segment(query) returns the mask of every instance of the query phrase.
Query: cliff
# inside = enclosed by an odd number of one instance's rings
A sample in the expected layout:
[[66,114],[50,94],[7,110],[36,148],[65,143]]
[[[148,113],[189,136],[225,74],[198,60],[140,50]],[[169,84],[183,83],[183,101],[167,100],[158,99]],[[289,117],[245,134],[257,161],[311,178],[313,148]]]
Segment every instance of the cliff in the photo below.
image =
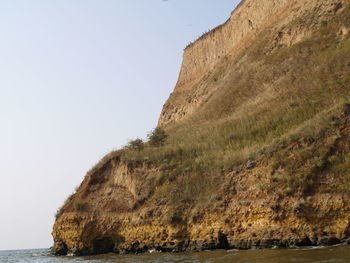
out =
[[[268,1],[242,1],[236,9],[226,23],[205,34],[185,49],[179,79],[174,91],[163,108],[159,121],[159,126],[165,126],[188,117],[215,92],[219,85],[207,87],[206,77],[220,64],[233,60],[255,41],[259,40],[262,31],[267,30],[273,31],[276,35],[271,35],[271,49],[277,48],[281,45],[290,46],[306,38],[310,35],[318,24],[329,19],[331,14],[342,9],[343,2],[339,1],[320,1],[316,0],[302,1],[278,0]],[[300,24],[291,25],[291,21],[295,21],[303,17],[307,17],[314,20],[305,25],[300,23]]]
[[144,252],[149,250],[170,251],[264,247],[280,247],[336,244],[350,241],[350,103],[350,37],[350,3],[344,0],[244,0],[232,13],[227,22],[204,35],[185,49],[180,76],[174,91],[164,106],[158,123],[168,135],[165,145],[156,147],[146,143],[143,149],[123,149],[110,153],[88,172],[80,186],[58,211],[53,229],[54,253],[60,255],[72,254],[79,255],[113,252],[124,253]]

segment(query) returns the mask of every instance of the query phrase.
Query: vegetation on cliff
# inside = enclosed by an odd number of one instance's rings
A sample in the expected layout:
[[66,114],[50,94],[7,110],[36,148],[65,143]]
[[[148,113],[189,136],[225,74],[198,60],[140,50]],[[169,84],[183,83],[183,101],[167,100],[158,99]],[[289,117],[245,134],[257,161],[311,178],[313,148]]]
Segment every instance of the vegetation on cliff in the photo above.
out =
[[[329,10],[322,12],[322,7],[312,9],[283,23],[262,28],[252,41],[237,52],[221,58],[217,64],[194,82],[191,87],[177,93],[172,105],[179,101],[186,101],[188,110],[183,118],[158,126],[148,137],[148,141],[133,140],[123,149],[110,153],[88,172],[83,182],[74,195],[68,199],[58,214],[54,231],[55,251],[71,252],[83,254],[113,251],[118,252],[135,252],[155,248],[164,251],[219,248],[238,248],[304,245],[335,244],[350,238],[350,206],[348,200],[350,196],[350,44],[350,6],[348,1],[334,1]],[[98,225],[97,229],[92,230],[92,224]],[[82,206],[76,207],[77,202],[82,202]]]
[[[124,160],[156,163],[162,170],[161,181],[176,181],[176,177],[189,174],[198,177],[198,184],[203,183],[201,179],[204,173],[211,177],[234,170],[238,165],[257,158],[264,153],[272,152],[281,145],[292,142],[302,137],[317,141],[320,131],[334,123],[330,114],[334,108],[342,107],[350,97],[349,87],[350,83],[350,39],[340,34],[339,25],[349,25],[349,6],[342,14],[322,23],[308,38],[292,46],[279,45],[275,48],[271,44],[273,34],[269,28],[260,33],[253,45],[241,53],[239,57],[233,60],[225,59],[214,70],[203,77],[206,86],[215,85],[221,86],[216,93],[189,118],[166,128],[168,136],[167,144],[160,148],[148,146],[141,151],[125,151],[121,154]],[[311,27],[315,21],[309,17],[304,17],[290,23],[286,28],[301,27]],[[309,151],[304,158],[315,158],[315,152]],[[283,157],[273,156],[274,163]],[[214,181],[219,182],[220,175]],[[292,191],[296,194],[303,191]],[[271,86],[267,90],[263,86]],[[193,193],[188,194],[195,198]],[[311,168],[315,164],[310,163]]]

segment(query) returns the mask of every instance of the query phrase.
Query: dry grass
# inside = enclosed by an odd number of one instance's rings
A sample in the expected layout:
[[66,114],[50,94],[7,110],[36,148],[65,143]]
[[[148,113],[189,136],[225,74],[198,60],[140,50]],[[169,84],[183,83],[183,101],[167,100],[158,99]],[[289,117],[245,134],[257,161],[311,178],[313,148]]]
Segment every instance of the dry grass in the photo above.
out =
[[[155,201],[165,199],[172,203],[193,202],[205,203],[214,198],[224,171],[228,171],[248,160],[274,149],[287,140],[292,141],[302,136],[318,136],[324,127],[330,124],[329,111],[350,98],[350,39],[339,39],[337,33],[339,24],[349,24],[348,17],[350,12],[348,7],[343,14],[324,24],[309,38],[290,47],[280,45],[272,51],[270,40],[275,36],[268,30],[261,33],[254,45],[245,50],[235,59],[226,59],[198,84],[197,90],[215,90],[206,102],[202,104],[192,116],[166,129],[167,136],[165,144],[160,147],[154,147],[146,142],[142,150],[125,149],[111,153],[102,160],[89,174],[102,167],[112,158],[119,157],[126,161],[150,162],[160,167],[161,173],[155,181],[155,185],[158,189],[153,197]],[[300,152],[300,156],[280,162],[287,174],[283,178],[278,175],[270,182],[273,186],[284,185],[285,194],[293,194],[297,192],[307,192],[310,185],[318,179],[314,175],[328,163],[329,151],[317,153],[320,148],[313,154]],[[300,19],[291,23],[290,27],[303,25],[307,27],[310,21]],[[298,177],[293,176],[300,166],[309,167],[302,173],[298,173]],[[347,161],[343,161],[336,168],[348,170]],[[280,158],[277,154],[274,158]]]
[[[311,38],[290,47],[283,47],[264,55],[264,51],[269,49],[270,32],[264,32],[256,43],[239,57],[240,61],[228,61],[216,68],[202,85],[219,85],[214,95],[190,118],[167,129],[168,136],[166,145],[160,148],[147,146],[141,151],[123,151],[123,159],[158,163],[163,172],[158,181],[159,186],[169,182],[175,182],[182,187],[181,195],[183,199],[209,195],[211,186],[206,187],[207,179],[219,174],[223,170],[229,170],[247,160],[254,158],[268,148],[292,136],[296,137],[307,132],[317,131],[322,128],[313,125],[323,126],[322,119],[312,124],[310,120],[324,113],[350,97],[350,39],[335,41],[339,21],[335,20],[322,26]],[[290,178],[291,189],[285,192],[306,191],[308,182],[313,183],[312,172],[308,171],[297,180]],[[307,167],[318,167],[318,162],[324,162],[324,155],[311,160]],[[291,166],[289,173],[294,173]],[[347,19],[345,16],[337,19]],[[299,25],[305,21],[298,21]]]
[[[249,58],[246,62],[252,61],[245,68],[230,70],[235,61],[225,67],[226,72],[212,72],[216,77],[220,76],[223,80],[221,86],[208,102],[201,107],[190,119],[183,121],[176,126],[168,129],[169,138],[166,146],[161,149],[156,149],[149,147],[139,153],[129,152],[125,154],[126,158],[142,160],[143,156],[153,161],[163,159],[180,151],[196,163],[207,163],[210,167],[223,168],[239,162],[254,155],[260,149],[312,118],[317,114],[338,104],[346,98],[350,98],[350,92],[348,88],[350,84],[349,66],[350,56],[350,39],[336,43],[333,26],[328,24],[329,28],[328,36],[324,31],[312,36],[312,41],[307,40],[289,48],[285,47],[266,56],[257,56],[254,52],[246,51],[245,59]],[[266,43],[262,41],[251,49],[264,50]]]

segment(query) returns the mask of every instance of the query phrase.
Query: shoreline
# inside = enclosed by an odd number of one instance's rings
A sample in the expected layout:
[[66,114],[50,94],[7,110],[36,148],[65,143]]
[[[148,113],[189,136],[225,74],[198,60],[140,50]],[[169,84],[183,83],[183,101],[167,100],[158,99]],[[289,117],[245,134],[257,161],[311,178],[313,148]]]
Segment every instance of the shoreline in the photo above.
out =
[[[280,245],[286,243],[281,240],[279,245],[277,239],[274,245],[268,245],[264,246],[260,245],[253,245],[249,247],[235,247],[233,246],[226,249],[224,248],[214,248],[192,249],[170,249],[158,247],[151,248],[146,248],[135,250],[112,251],[103,253],[86,253],[88,254],[80,253],[74,253],[70,252],[64,255],[61,255],[54,252],[52,248],[47,249],[51,255],[58,257],[74,257],[95,256],[112,254],[113,255],[132,255],[149,254],[158,253],[162,254],[167,253],[196,253],[207,252],[224,251],[228,252],[239,251],[264,250],[310,250],[325,249],[335,247],[346,247],[350,248],[350,239],[345,240],[339,240],[339,243],[331,244],[324,243],[320,244],[302,245],[294,245],[286,246]],[[34,250],[40,250],[38,249],[31,249]],[[247,243],[246,241],[242,243]]]

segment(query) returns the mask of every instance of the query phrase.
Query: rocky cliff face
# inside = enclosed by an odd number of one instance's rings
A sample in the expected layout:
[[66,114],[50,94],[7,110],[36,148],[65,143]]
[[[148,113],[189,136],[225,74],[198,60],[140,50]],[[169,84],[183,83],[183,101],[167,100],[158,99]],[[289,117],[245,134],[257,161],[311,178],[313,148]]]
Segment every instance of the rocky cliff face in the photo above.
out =
[[[282,190],[277,187],[278,174],[286,174],[287,167],[276,167],[271,156],[264,156],[258,159],[253,164],[237,166],[234,171],[222,175],[224,180],[217,193],[206,210],[193,206],[179,205],[184,211],[177,211],[164,200],[155,200],[151,197],[160,185],[153,184],[159,173],[158,169],[139,163],[125,163],[116,155],[88,174],[77,192],[63,207],[64,211],[57,219],[53,232],[55,243],[53,250],[56,254],[63,255],[67,254],[80,255],[112,252],[121,253],[137,253],[155,249],[161,251],[172,251],[239,248],[237,249],[300,246],[332,245],[350,241],[350,213],[349,192],[343,193],[338,185],[344,183],[344,177],[337,178],[331,171],[318,168],[319,177],[311,184],[319,184],[320,188],[314,193],[315,188],[307,189],[308,194],[304,197],[288,195],[284,199]],[[322,145],[326,145],[329,152],[323,152],[321,158],[326,159],[338,152],[344,154],[350,150],[350,118],[346,116],[340,125],[342,133],[335,137],[331,129],[324,138],[318,142],[301,139],[287,146],[282,146],[278,151],[286,160],[295,161],[295,156],[300,154],[300,150],[316,151]],[[84,199],[84,207],[76,211],[73,203]],[[300,170],[305,170],[306,164],[309,160],[303,160]],[[271,192],[266,192],[266,187],[271,188]],[[174,194],[171,190],[167,194]]]
[[[242,2],[231,15],[227,22],[204,35],[185,49],[179,78],[174,91],[164,106],[158,124],[164,127],[188,117],[215,92],[217,87],[207,87],[206,78],[217,65],[228,60],[232,60],[259,38],[259,33],[267,29],[275,32],[275,38],[270,40],[273,44],[272,49],[282,45],[290,46],[306,38],[310,35],[321,22],[329,19],[332,14],[340,12],[343,7],[343,2],[335,0],[320,1],[316,0],[300,1],[281,0],[257,1],[248,0]],[[291,26],[290,22],[305,16],[313,16],[313,24],[308,26],[297,24]]]
[[169,137],[164,147],[156,147],[146,144],[143,150],[123,149],[109,154],[88,173],[77,190],[58,211],[53,231],[54,244],[53,253],[60,255],[72,254],[79,255],[111,252],[122,253],[144,252],[149,250],[170,251],[288,246],[326,245],[350,242],[350,132],[350,37],[350,1],[332,0],[244,0],[235,10],[227,22],[206,34],[185,49],[182,67],[177,85],[164,107],[159,120],[159,126],[164,127]]

